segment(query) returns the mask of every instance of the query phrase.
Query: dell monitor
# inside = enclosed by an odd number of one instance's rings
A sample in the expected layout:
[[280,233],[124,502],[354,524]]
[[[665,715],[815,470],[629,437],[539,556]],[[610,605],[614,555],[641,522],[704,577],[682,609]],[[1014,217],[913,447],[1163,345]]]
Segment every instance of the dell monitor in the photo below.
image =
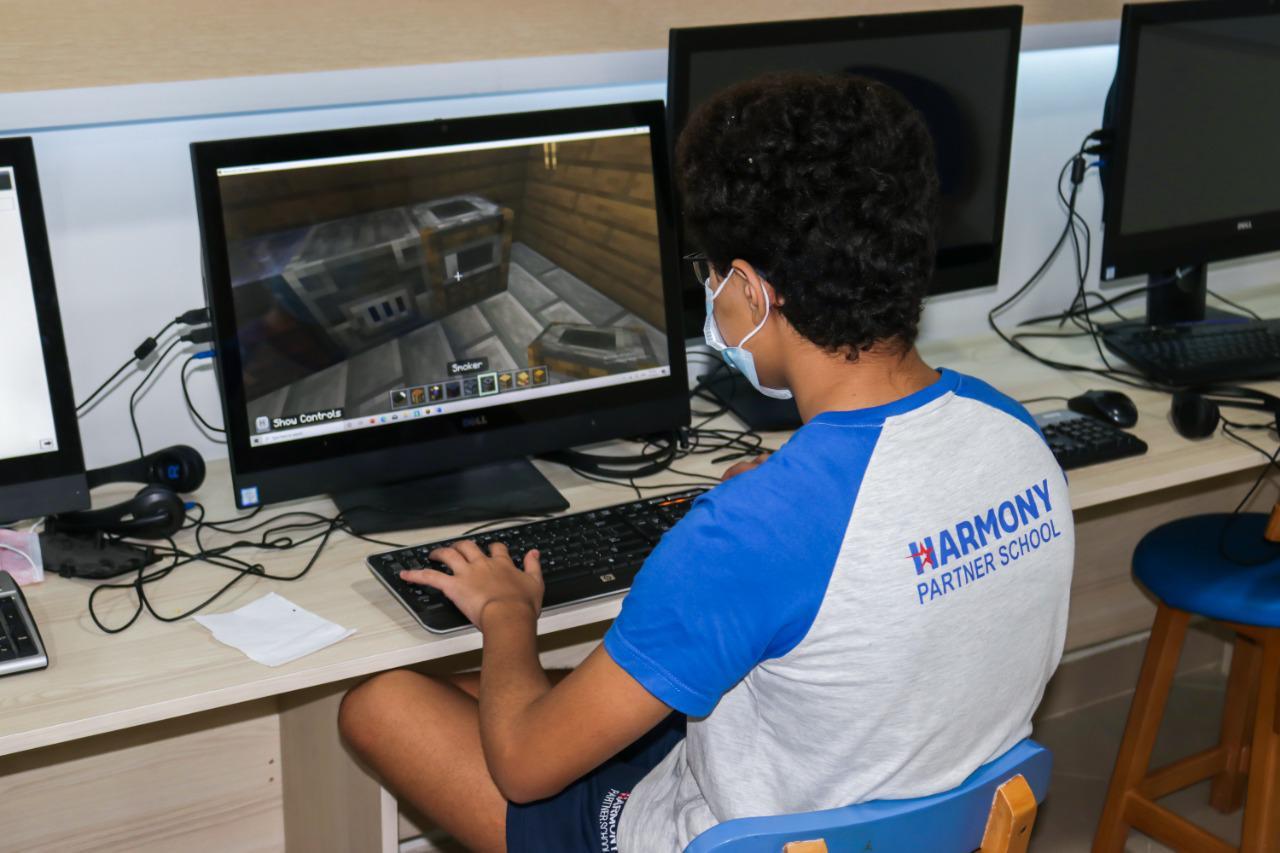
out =
[[202,143],[192,147],[205,272],[236,500],[241,509],[320,493],[332,493],[346,520],[364,532],[553,511],[568,505],[524,457],[603,440],[673,431],[690,420],[674,256],[663,104],[643,102]]
[[1280,249],[1280,67],[1280,5],[1274,0],[1239,2],[1212,1],[1127,4],[1123,12],[1118,64],[1104,125],[1111,133],[1102,171],[1105,194],[1101,278],[1105,281],[1141,274],[1149,275],[1147,325],[1164,326],[1205,320],[1206,263]]
[[[996,285],[999,273],[1022,16],[1021,6],[672,29],[669,44],[668,106],[672,147],[694,109],[717,91],[767,72],[806,71],[856,74],[880,80],[899,91],[920,111],[934,138],[940,185],[936,270],[928,292],[938,294]],[[714,393],[754,429],[773,429],[799,426],[798,414],[790,401],[762,400],[741,378],[718,375],[704,379]],[[681,264],[684,337],[701,341],[705,314],[704,292],[689,264]],[[681,228],[677,233],[679,258],[699,249]]]
[[0,521],[30,518],[89,508],[89,496],[34,155],[30,137],[0,139]]

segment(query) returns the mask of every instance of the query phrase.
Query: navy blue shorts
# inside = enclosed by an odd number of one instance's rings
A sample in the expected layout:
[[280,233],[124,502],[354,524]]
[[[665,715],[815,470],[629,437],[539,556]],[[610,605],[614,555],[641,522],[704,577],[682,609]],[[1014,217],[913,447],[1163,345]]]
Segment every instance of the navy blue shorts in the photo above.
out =
[[633,787],[668,754],[685,735],[686,716],[675,712],[622,752],[550,798],[526,804],[508,803],[506,822],[507,853],[611,853],[616,850],[616,833],[620,814]]

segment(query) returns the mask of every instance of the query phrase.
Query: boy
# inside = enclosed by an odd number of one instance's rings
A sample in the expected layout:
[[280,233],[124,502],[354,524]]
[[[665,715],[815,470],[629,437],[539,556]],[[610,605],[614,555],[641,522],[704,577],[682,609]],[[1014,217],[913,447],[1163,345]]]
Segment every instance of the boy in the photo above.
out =
[[1030,719],[1062,651],[1074,539],[1065,479],[1025,410],[980,381],[926,365],[913,347],[925,288],[932,272],[937,185],[932,142],[920,116],[893,90],[864,78],[793,74],[762,77],[720,93],[699,109],[680,140],[677,161],[689,226],[706,252],[707,340],[765,394],[794,397],[805,424],[777,454],[730,471],[735,475],[703,497],[652,553],[601,646],[572,674],[548,676],[538,665],[535,630],[542,590],[536,550],[517,568],[500,545],[487,556],[469,542],[436,554],[454,573],[408,572],[405,577],[443,590],[485,634],[481,675],[440,680],[404,672],[380,675],[348,694],[339,719],[344,736],[393,789],[472,849],[672,851],[724,819],[825,809],[873,799],[917,797],[947,790],[1030,733]]

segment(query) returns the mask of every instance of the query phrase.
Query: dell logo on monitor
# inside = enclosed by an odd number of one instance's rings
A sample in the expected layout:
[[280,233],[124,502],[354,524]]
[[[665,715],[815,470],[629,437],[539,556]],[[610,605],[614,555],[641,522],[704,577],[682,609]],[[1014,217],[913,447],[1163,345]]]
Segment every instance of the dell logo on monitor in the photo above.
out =
[[1253,224],[1251,220],[1243,220],[1238,222],[1236,227],[1237,231],[1247,231],[1253,229]]
[[487,426],[489,422],[487,416],[483,415],[464,416],[460,422],[462,427],[468,429],[483,427]]

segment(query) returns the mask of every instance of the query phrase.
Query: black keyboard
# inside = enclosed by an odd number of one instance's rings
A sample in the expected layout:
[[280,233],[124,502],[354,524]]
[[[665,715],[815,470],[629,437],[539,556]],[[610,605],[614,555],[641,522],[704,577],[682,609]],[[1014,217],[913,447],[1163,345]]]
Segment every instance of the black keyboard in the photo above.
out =
[[48,659],[40,636],[20,588],[8,572],[0,571],[0,676],[48,667]]
[[[694,501],[706,488],[694,489],[458,538],[474,540],[487,554],[490,543],[505,543],[516,565],[521,566],[526,551],[538,548],[545,583],[544,610],[628,590],[638,570],[663,534],[684,516]],[[469,621],[437,590],[403,581],[398,575],[402,570],[429,567],[449,573],[445,565],[427,558],[431,551],[458,542],[456,538],[372,555],[366,560],[371,571],[426,630],[444,633],[469,626]]]
[[1064,470],[1145,454],[1148,449],[1147,444],[1135,436],[1099,419],[1064,409],[1039,414],[1034,417],[1057,461]]
[[1152,379],[1173,385],[1195,385],[1280,377],[1280,320],[1261,321],[1211,322],[1162,327],[1116,324],[1103,328],[1103,342],[1107,348]]

